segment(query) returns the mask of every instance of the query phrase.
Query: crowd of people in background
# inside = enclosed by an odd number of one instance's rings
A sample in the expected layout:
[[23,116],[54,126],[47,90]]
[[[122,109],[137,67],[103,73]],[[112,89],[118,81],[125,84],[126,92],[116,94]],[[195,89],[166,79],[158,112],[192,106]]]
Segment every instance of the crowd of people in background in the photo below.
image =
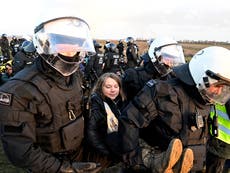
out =
[[[4,140],[10,143],[6,148],[6,152],[13,162],[24,167],[29,166],[28,172],[33,172],[37,169],[62,172],[75,171],[84,171],[85,167],[93,167],[95,172],[113,173],[146,172],[170,172],[187,173],[191,171],[197,173],[204,171],[208,173],[224,171],[224,165],[230,155],[227,151],[230,142],[226,131],[222,132],[218,129],[218,123],[216,117],[229,116],[230,112],[230,100],[227,100],[225,106],[216,104],[212,109],[211,117],[207,116],[209,112],[208,99],[218,99],[207,91],[211,85],[217,87],[229,86],[230,79],[221,76],[208,69],[203,77],[202,87],[197,78],[199,72],[204,73],[197,69],[193,71],[192,67],[199,67],[199,61],[202,62],[200,55],[215,59],[214,54],[229,55],[229,50],[214,47],[205,49],[195,55],[190,64],[186,64],[182,46],[176,40],[166,37],[152,38],[146,41],[146,50],[141,54],[137,43],[133,37],[129,36],[125,39],[121,39],[117,41],[106,40],[104,44],[98,40],[92,40],[95,51],[93,55],[87,54],[79,58],[79,68],[65,62],[70,57],[57,51],[60,57],[50,56],[51,50],[47,51],[40,42],[36,42],[15,36],[8,37],[7,34],[2,34],[0,41],[1,55],[1,75],[0,86],[13,79],[8,86],[14,86],[13,82],[21,86],[20,82],[25,82],[31,93],[26,93],[25,98],[17,89],[11,90],[17,93],[13,106],[18,107],[22,105],[26,107],[27,103],[20,103],[20,100],[31,99],[27,110],[23,110],[35,115],[37,110],[41,113],[48,114],[53,111],[58,115],[64,113],[68,114],[69,118],[63,128],[65,133],[69,133],[74,129],[71,125],[73,120],[78,119],[75,115],[82,105],[84,112],[84,120],[73,122],[74,126],[86,126],[81,130],[84,135],[82,156],[80,160],[90,164],[86,165],[81,162],[79,166],[74,162],[68,164],[63,157],[65,151],[60,152],[58,147],[65,145],[72,151],[75,145],[82,145],[81,137],[77,139],[79,132],[74,136],[64,134],[66,138],[73,140],[73,144],[65,142],[56,147],[52,141],[44,142],[42,129],[38,137],[37,142],[45,145],[40,146],[60,160],[47,159],[46,164],[42,165],[42,158],[38,158],[32,165],[28,166],[31,160],[25,160],[25,164],[21,163],[12,157],[14,142],[10,141],[10,132],[4,131]],[[62,103],[62,99],[68,101],[68,111],[58,107],[55,102]],[[76,84],[70,91],[69,89],[76,80],[70,78],[66,79],[77,71],[75,78],[80,81],[80,86]],[[50,109],[44,104],[46,96],[51,98],[50,105],[58,110]],[[76,109],[74,104],[80,104],[81,88],[83,92],[83,104]],[[55,151],[45,146],[49,142],[55,146]],[[12,109],[1,110],[3,114],[9,115]],[[54,122],[54,130],[58,131],[61,125]],[[6,94],[9,88],[4,85],[1,93]],[[224,127],[229,123],[223,120],[220,124]],[[42,126],[47,125],[39,120],[35,122]],[[57,83],[60,87],[49,89]],[[209,130],[212,135],[207,143]],[[56,76],[48,80],[49,74]],[[30,94],[36,89],[34,98]],[[2,107],[9,103],[2,101]],[[35,74],[28,75],[33,69]],[[191,119],[186,118],[187,114],[191,115]],[[30,151],[35,153],[36,146]],[[21,144],[22,151],[27,150]],[[85,48],[90,53],[94,50]],[[13,78],[15,74],[23,74]],[[63,90],[63,95],[57,96]],[[38,157],[41,151],[36,151]],[[38,52],[38,45],[42,52]],[[49,69],[50,65],[55,72]],[[34,101],[35,96],[39,103]],[[212,63],[209,68],[214,68]],[[23,75],[28,77],[23,80]],[[48,113],[43,112],[48,108]],[[30,134],[22,134],[28,137]],[[209,122],[210,128],[206,127]],[[36,62],[36,67],[32,66]],[[21,130],[17,128],[12,130]]]

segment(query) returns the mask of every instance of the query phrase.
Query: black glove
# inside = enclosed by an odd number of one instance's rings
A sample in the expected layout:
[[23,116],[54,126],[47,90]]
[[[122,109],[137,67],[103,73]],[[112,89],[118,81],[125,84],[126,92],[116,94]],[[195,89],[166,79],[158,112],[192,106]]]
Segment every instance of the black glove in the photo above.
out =
[[68,162],[63,162],[59,172],[62,173],[81,173],[91,171],[95,169],[100,166],[100,164],[92,162],[74,162],[71,164]]

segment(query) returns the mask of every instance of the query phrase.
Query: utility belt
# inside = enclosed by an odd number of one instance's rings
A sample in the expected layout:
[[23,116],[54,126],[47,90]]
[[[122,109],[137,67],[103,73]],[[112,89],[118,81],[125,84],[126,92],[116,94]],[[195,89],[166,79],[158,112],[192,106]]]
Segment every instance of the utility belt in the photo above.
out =
[[84,133],[84,121],[82,116],[79,116],[74,120],[62,127],[51,132],[44,131],[42,132],[38,132],[37,137],[37,141],[43,150],[47,151],[51,153],[57,153],[69,151],[73,151],[77,149],[81,144],[83,139]]

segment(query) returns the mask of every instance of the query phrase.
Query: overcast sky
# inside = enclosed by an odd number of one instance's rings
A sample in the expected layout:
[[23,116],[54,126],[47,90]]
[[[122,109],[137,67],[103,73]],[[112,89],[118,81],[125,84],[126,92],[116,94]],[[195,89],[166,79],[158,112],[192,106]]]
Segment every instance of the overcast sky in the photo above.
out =
[[135,38],[146,39],[153,38],[159,35],[164,35],[171,36],[178,40],[195,40],[226,41],[230,42],[230,9],[229,0],[137,0],[65,0],[3,0],[1,3],[0,18],[0,33],[6,33],[7,35],[18,34],[23,35],[32,34],[34,29],[39,23],[55,17],[74,15],[83,19],[90,25],[92,36],[96,39],[122,39],[131,36]]

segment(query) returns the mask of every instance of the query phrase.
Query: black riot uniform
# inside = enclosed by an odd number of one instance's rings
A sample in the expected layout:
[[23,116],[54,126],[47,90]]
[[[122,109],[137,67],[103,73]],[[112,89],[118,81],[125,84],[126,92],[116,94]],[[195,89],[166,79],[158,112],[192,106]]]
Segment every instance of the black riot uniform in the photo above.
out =
[[[150,60],[149,62],[145,64],[145,66],[134,68],[128,68],[124,73],[122,76],[122,83],[124,91],[126,94],[127,100],[132,100],[132,99],[141,89],[145,84],[145,83],[151,79],[161,78],[162,79],[167,78],[165,77],[161,77],[162,74],[159,73],[155,67],[155,66]],[[169,74],[168,77],[170,76]]]
[[14,36],[13,35],[11,42],[10,40],[10,45],[12,57],[14,57],[16,53],[20,50],[20,43],[21,45],[20,41],[21,40],[19,40]]
[[30,41],[24,41],[21,46],[19,51],[17,52],[13,58],[12,64],[13,70],[13,71],[15,74],[27,66],[29,66],[33,64],[33,62],[37,55],[36,54],[36,50],[32,42]]
[[10,60],[10,48],[9,41],[6,34],[2,34],[0,41],[0,44],[2,55],[3,56],[7,59],[6,61]]
[[138,48],[136,44],[130,42],[128,43],[127,44],[126,55],[127,59],[127,63],[128,67],[136,67],[139,63],[140,59],[139,61],[138,50]]
[[[66,159],[76,159],[83,135],[83,123],[81,106],[82,92],[79,82],[79,75],[76,73],[69,77],[71,82],[67,85],[65,80],[53,72],[45,69],[41,59],[38,59],[34,65],[21,71],[11,80],[1,88],[0,96],[1,100],[0,106],[1,118],[1,134],[4,148],[7,156],[12,163],[20,167],[26,167],[31,164],[31,169],[35,172],[56,172],[60,166],[61,162]],[[26,155],[27,159],[23,159]],[[16,151],[18,154],[14,155]]]
[[0,120],[1,138],[4,150],[10,162],[18,167],[25,168],[34,173],[58,173],[91,171],[98,166],[96,163],[82,162],[82,149],[81,145],[84,133],[83,108],[82,104],[83,100],[83,94],[81,86],[82,82],[79,69],[81,61],[85,54],[94,54],[95,50],[93,46],[93,42],[90,37],[88,24],[83,20],[73,16],[67,17],[60,17],[43,22],[34,29],[33,44],[38,54],[33,65],[20,71],[9,81],[0,88],[0,110],[1,116]]
[[[128,164],[133,165],[140,164],[140,149],[138,145],[139,129],[143,129],[149,126],[153,120],[157,120],[158,123],[159,129],[155,129],[154,133],[158,133],[159,138],[156,140],[160,142],[165,141],[160,146],[164,152],[172,138],[181,138],[184,147],[188,147],[192,149],[194,153],[194,158],[195,158],[193,170],[196,171],[200,171],[204,169],[205,162],[206,144],[208,134],[207,125],[207,119],[209,115],[210,106],[205,105],[204,101],[199,94],[198,90],[193,87],[182,82],[177,78],[173,78],[165,81],[159,80],[150,80],[144,87],[128,105],[123,111],[119,122],[120,126],[119,130],[123,140],[124,161]],[[201,122],[196,122],[197,117]]]
[[100,50],[101,46],[96,46],[94,45],[96,52],[97,53],[93,56],[90,56],[89,60],[86,65],[85,70],[85,76],[94,83],[97,79],[103,72],[104,62],[105,60],[103,51]]
[[120,73],[121,69],[120,63],[121,59],[120,61],[120,56],[117,49],[115,44],[114,43],[110,43],[108,52],[105,55],[105,63],[103,71],[103,73],[108,72]]

